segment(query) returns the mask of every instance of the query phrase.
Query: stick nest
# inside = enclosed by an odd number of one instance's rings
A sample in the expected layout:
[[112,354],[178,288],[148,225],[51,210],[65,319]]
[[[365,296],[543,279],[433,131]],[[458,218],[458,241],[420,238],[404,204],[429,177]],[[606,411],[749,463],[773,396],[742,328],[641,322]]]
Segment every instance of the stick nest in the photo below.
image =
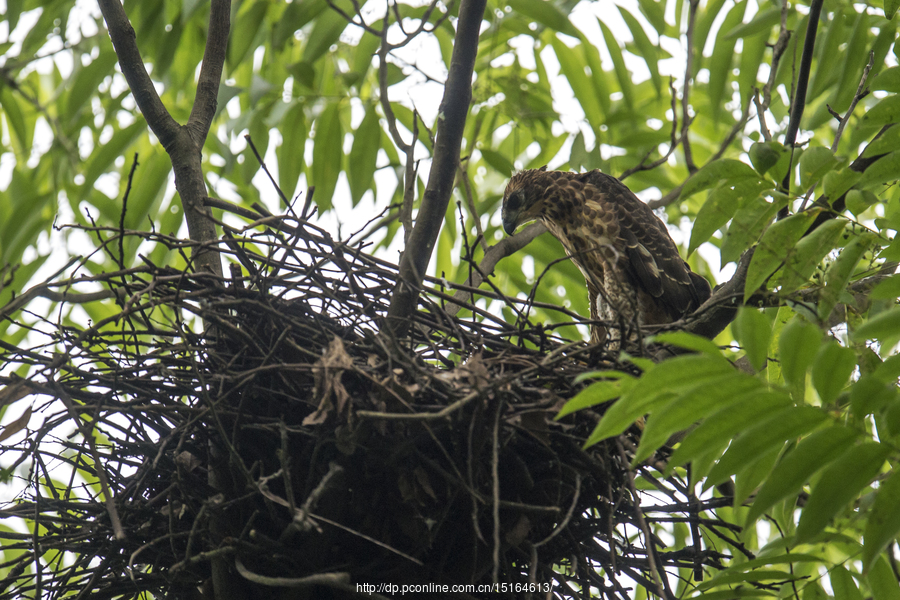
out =
[[[294,216],[279,217],[235,208],[233,212],[256,221],[241,230],[228,227],[221,250],[235,269],[227,280],[158,266],[147,259],[138,267],[91,275],[86,260],[65,276],[30,290],[1,311],[28,335],[19,346],[4,342],[1,403],[27,409],[27,416],[4,429],[3,474],[21,493],[2,508],[6,579],[0,582],[0,597],[136,597],[142,593],[196,598],[219,563],[246,598],[306,588],[336,597],[362,597],[355,585],[501,584],[499,597],[593,597],[628,598],[638,584],[663,595],[672,594],[663,570],[717,568],[726,556],[699,543],[671,550],[651,529],[672,521],[697,526],[702,512],[721,500],[697,500],[678,479],[647,476],[657,490],[634,493],[634,474],[627,465],[637,430],[585,450],[581,447],[599,420],[600,408],[553,420],[560,408],[586,386],[577,376],[609,368],[632,369],[585,345],[561,339],[523,318],[514,326],[485,311],[486,303],[522,304],[495,292],[475,292],[476,304],[461,301],[460,319],[439,279],[426,281],[408,338],[398,341],[381,333],[398,269]],[[121,264],[121,241],[183,253],[190,244],[159,234],[88,228],[101,250]],[[21,308],[38,295],[58,301],[57,323]],[[728,525],[704,513],[703,528],[730,541]],[[87,328],[67,316],[77,306],[94,318]],[[474,587],[454,597],[489,597]]]

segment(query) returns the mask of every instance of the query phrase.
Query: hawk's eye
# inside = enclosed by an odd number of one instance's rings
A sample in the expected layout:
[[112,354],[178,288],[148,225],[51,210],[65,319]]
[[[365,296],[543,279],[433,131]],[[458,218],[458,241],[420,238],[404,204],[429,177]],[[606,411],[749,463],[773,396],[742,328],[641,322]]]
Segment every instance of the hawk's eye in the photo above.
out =
[[513,211],[517,211],[521,206],[523,198],[523,195],[521,191],[515,191],[508,197],[507,202],[507,209]]

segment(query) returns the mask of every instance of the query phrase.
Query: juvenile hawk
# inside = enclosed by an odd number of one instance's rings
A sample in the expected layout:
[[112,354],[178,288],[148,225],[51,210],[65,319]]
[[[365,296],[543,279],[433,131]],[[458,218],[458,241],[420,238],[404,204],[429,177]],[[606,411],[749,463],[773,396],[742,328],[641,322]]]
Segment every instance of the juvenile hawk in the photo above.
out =
[[519,172],[511,178],[504,193],[502,215],[504,230],[510,235],[523,223],[540,219],[560,242],[582,272],[587,282],[592,320],[614,324],[607,337],[606,327],[598,323],[592,325],[591,342],[598,343],[608,340],[617,348],[620,339],[637,340],[641,325],[671,323],[699,307],[710,295],[710,286],[704,278],[694,273],[682,259],[663,222],[619,180],[596,170],[583,174],[542,169]]

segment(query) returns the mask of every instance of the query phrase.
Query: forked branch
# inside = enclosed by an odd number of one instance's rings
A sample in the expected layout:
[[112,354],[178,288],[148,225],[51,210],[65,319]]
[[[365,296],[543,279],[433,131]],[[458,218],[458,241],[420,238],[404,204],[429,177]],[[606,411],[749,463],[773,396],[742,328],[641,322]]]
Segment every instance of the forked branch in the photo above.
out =
[[211,247],[218,238],[210,210],[203,205],[203,198],[208,196],[201,165],[201,151],[217,109],[217,96],[226,54],[230,22],[230,0],[212,0],[208,36],[194,104],[187,124],[182,126],[175,121],[162,102],[144,65],[136,40],[136,34],[119,0],[98,0],[122,71],[138,106],[148,125],[168,153],[175,173],[175,184],[181,198],[191,240],[202,243],[194,251],[195,268],[221,276],[223,272],[220,257]]

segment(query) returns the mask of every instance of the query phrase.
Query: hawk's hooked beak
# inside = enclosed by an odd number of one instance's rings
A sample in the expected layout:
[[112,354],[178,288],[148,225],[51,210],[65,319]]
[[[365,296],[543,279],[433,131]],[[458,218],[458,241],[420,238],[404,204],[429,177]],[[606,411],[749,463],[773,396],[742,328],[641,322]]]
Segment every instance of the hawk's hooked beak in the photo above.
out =
[[509,235],[513,235],[518,226],[517,218],[519,213],[504,212],[502,216],[502,222],[504,231]]

